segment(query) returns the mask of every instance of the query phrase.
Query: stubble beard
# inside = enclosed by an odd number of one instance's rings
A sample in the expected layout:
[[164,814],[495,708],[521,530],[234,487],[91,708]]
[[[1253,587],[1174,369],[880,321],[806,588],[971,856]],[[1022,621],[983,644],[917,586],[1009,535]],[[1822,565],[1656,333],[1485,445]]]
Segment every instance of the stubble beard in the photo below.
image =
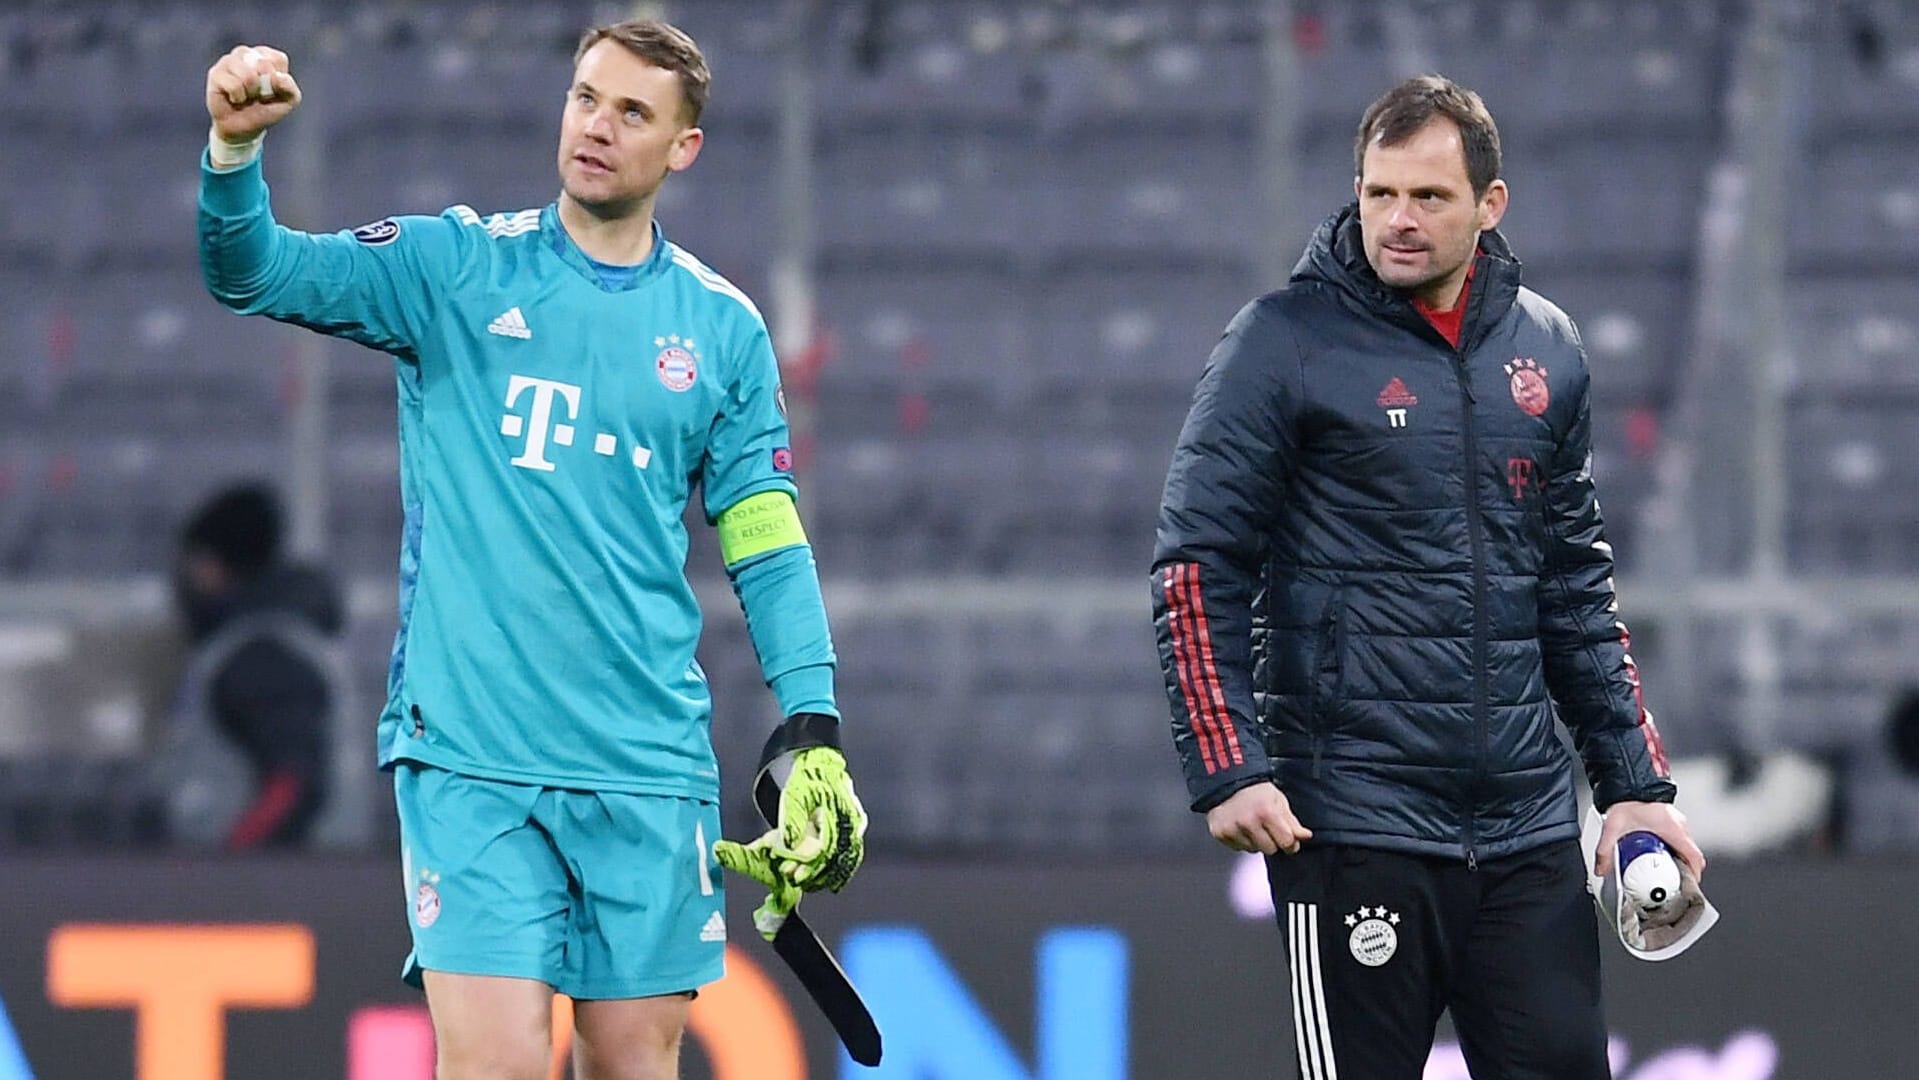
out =
[[613,195],[588,195],[581,192],[572,184],[563,179],[562,190],[570,200],[591,216],[600,220],[609,221],[632,217],[643,211],[651,202],[658,190],[657,186],[650,190]]
[[562,165],[560,173],[562,192],[573,202],[596,219],[610,221],[633,217],[646,211],[653,206],[670,171],[664,171],[648,186],[639,190],[630,189],[622,193],[598,197],[590,197],[582,194],[569,179],[566,166]]
[[1406,270],[1389,267],[1383,270],[1379,264],[1385,261],[1387,254],[1383,242],[1379,250],[1379,261],[1374,263],[1373,270],[1383,283],[1394,289],[1416,294],[1440,283],[1457,273],[1466,265],[1467,257],[1443,264],[1433,261],[1434,249],[1427,247],[1428,267],[1423,271],[1409,274]]

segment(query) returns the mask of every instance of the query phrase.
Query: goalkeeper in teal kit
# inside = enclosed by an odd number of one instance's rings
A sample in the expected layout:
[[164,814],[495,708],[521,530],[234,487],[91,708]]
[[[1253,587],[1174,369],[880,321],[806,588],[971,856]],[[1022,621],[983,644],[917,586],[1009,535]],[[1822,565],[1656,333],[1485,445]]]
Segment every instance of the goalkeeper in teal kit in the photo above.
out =
[[[691,993],[721,975],[725,933],[719,867],[747,873],[771,890],[755,921],[768,935],[804,891],[840,888],[861,862],[865,821],[839,751],[833,653],[814,563],[798,516],[776,363],[763,320],[747,296],[664,237],[651,212],[662,181],[697,158],[708,73],[696,44],[670,25],[635,20],[587,32],[562,109],[558,200],[543,208],[482,215],[464,206],[321,236],[275,224],[261,165],[264,131],[297,109],[301,95],[284,54],[264,46],[236,48],[207,73],[212,133],[202,172],[198,235],[206,284],[222,304],[356,341],[394,357],[400,409],[402,536],[399,626],[378,734],[380,764],[394,770],[413,949],[405,973],[425,987],[437,1034],[440,1078],[547,1076],[550,999],[556,989],[575,998],[577,1074],[588,1080],[672,1077]],[[708,687],[694,659],[701,616],[684,572],[688,541],[681,516],[697,482],[765,674],[787,720],[769,739],[768,755],[791,760],[778,827],[747,846],[720,840]]]

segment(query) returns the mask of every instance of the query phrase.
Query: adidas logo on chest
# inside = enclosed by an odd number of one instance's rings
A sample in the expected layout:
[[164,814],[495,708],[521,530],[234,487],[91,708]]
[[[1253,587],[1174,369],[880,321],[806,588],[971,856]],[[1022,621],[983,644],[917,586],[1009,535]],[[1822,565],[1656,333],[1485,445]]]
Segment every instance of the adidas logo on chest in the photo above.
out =
[[490,334],[524,340],[532,338],[532,333],[519,307],[514,306],[491,321],[486,328]]

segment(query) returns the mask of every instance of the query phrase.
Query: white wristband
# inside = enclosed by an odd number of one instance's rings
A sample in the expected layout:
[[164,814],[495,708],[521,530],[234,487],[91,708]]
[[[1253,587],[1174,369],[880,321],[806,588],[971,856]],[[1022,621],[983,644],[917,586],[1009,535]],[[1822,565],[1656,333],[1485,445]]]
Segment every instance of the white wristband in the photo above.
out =
[[210,128],[208,146],[209,160],[216,171],[228,171],[248,165],[260,155],[265,132],[261,132],[245,142],[232,142],[221,137],[218,132]]

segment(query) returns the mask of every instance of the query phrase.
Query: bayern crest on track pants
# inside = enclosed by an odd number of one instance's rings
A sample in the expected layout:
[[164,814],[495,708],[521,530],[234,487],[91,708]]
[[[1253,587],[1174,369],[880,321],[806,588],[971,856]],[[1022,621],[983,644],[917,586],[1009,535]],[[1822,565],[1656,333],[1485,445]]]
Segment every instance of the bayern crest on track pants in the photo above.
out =
[[1463,861],[1309,842],[1298,854],[1268,857],[1268,875],[1286,951],[1299,1072],[1301,1080],[1420,1080],[1442,1011],[1448,1008],[1474,1080],[1610,1080],[1601,999],[1597,923],[1578,846],[1570,839],[1468,867]]

